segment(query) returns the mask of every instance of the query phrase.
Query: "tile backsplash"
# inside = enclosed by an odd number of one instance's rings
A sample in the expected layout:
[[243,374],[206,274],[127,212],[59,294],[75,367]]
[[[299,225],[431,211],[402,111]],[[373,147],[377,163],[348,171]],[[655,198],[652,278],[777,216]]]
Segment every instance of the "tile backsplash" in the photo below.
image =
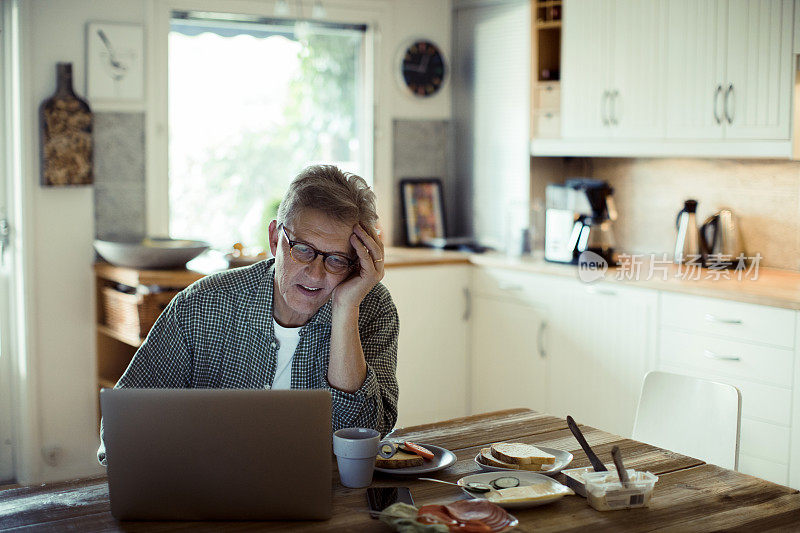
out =
[[101,112],[95,114],[94,118],[95,210],[95,234],[98,239],[119,238],[143,238],[146,230],[145,217],[145,122],[143,113],[119,113]]
[[619,249],[631,253],[673,253],[676,215],[685,200],[691,198],[698,200],[698,220],[701,224],[707,217],[723,207],[731,208],[738,217],[748,256],[760,252],[763,257],[760,265],[777,268],[800,270],[800,162],[760,160],[661,159],[637,159],[593,158],[573,161],[565,166],[569,175],[584,175],[607,180],[614,187],[619,219],[614,227]]

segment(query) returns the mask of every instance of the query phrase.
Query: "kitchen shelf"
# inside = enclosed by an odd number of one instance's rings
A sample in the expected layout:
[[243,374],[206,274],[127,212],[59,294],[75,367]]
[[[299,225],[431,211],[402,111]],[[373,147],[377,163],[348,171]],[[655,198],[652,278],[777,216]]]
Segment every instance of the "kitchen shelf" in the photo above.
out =
[[562,0],[541,0],[535,3],[533,18],[535,22],[534,26],[538,29],[544,29],[561,28],[562,8]]
[[[96,378],[98,391],[103,388],[112,388],[123,374],[147,332],[141,331],[137,328],[127,335],[117,323],[116,329],[108,326],[103,291],[120,284],[135,290],[156,287],[164,289],[180,290],[203,278],[204,274],[184,269],[162,270],[144,270],[114,266],[104,262],[99,262],[94,265],[95,278],[96,332],[96,347],[97,355]],[[98,422],[100,417],[99,400],[98,402]],[[166,297],[163,302],[166,306]],[[131,306],[136,304],[132,301]]]
[[116,331],[102,324],[97,324],[97,332],[101,333],[137,349],[142,343],[144,340],[137,336],[136,337],[123,334]]
[[549,29],[560,28],[562,27],[562,23],[559,19],[555,21],[537,21],[536,26],[537,29]]

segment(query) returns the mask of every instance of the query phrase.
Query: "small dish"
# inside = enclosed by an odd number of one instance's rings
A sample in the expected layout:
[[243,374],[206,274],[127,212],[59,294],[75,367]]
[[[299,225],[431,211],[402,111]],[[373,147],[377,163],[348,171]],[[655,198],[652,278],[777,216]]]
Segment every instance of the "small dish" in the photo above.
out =
[[388,474],[405,475],[413,475],[426,474],[445,469],[456,462],[456,455],[452,452],[444,448],[429,444],[417,443],[434,453],[434,459],[424,459],[423,465],[410,467],[391,469],[375,467],[375,471]]
[[[531,473],[542,474],[548,476],[553,476],[559,473],[564,468],[570,464],[573,459],[573,455],[569,452],[561,450],[539,446],[538,448],[545,452],[555,456],[555,462],[551,465],[543,465],[543,469],[539,471],[530,471]],[[525,470],[513,469],[488,465],[479,462],[478,458],[480,454],[479,452],[473,461],[483,470],[489,472],[530,472]]]
[[[498,505],[507,509],[513,509],[533,507],[547,504],[558,500],[567,495],[574,495],[573,491],[549,477],[539,473],[514,470],[513,477],[519,478],[519,486],[522,487],[532,485],[542,484],[548,489],[549,495],[534,500],[504,503],[500,502],[494,502]],[[456,482],[462,486],[462,491],[471,498],[488,500],[487,495],[492,493],[473,493],[466,490],[463,486],[471,482],[490,484],[491,482],[499,477],[505,477],[495,472],[486,472],[462,477]],[[503,469],[504,474],[507,469]]]

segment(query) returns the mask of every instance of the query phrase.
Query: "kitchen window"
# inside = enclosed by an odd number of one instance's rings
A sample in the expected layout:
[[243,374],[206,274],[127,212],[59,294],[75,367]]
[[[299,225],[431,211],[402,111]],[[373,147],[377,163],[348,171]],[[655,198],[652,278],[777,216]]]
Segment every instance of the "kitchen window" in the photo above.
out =
[[291,179],[306,165],[325,162],[370,179],[370,145],[364,134],[373,130],[365,119],[364,65],[366,26],[203,13],[173,12],[168,40],[169,199],[169,232],[172,237],[205,239],[218,249],[229,249],[235,242],[267,248],[267,227]]

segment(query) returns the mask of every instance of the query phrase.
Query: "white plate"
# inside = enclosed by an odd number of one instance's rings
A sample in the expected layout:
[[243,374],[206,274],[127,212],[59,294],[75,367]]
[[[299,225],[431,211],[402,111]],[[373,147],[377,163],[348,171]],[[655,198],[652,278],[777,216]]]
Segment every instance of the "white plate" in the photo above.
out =
[[452,452],[444,448],[433,445],[414,442],[434,453],[434,459],[424,459],[423,465],[419,466],[392,469],[375,467],[376,471],[388,474],[409,475],[415,475],[431,473],[444,469],[456,462],[456,455]]
[[485,493],[475,493],[464,490],[463,485],[471,482],[475,482],[489,484],[494,480],[500,477],[515,477],[519,479],[519,486],[525,486],[537,484],[544,484],[552,490],[552,494],[536,500],[510,503],[496,503],[502,507],[508,509],[524,508],[544,505],[556,501],[565,496],[574,494],[572,490],[559,483],[547,476],[534,472],[514,470],[512,474],[506,473],[504,468],[503,473],[497,472],[487,472],[466,476],[459,479],[457,483],[462,486],[464,493],[473,498],[480,499],[487,499]]
[[[572,462],[573,456],[570,452],[546,447],[537,447],[545,452],[555,456],[555,462],[551,465],[543,465],[543,470],[532,472],[533,473],[543,474],[547,476],[552,476],[557,474],[564,468]],[[483,470],[489,472],[526,472],[528,471],[487,465],[478,461],[480,451],[475,458],[475,463]]]

